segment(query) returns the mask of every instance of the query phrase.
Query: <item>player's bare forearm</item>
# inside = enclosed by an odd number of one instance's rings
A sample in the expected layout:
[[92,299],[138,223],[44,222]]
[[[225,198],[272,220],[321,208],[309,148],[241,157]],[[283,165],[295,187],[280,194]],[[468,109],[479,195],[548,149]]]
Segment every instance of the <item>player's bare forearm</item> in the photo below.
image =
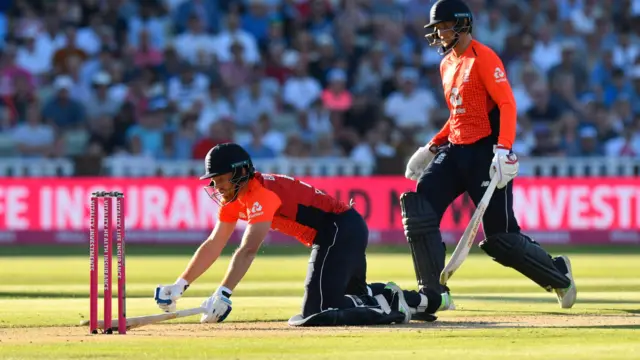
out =
[[233,291],[239,282],[240,282],[247,272],[253,261],[260,247],[270,228],[270,222],[265,222],[261,223],[248,225],[241,245],[233,256],[226,274],[221,285],[224,286]]
[[185,280],[190,284],[200,277],[218,258],[231,235],[235,227],[235,224],[221,222],[217,224],[209,238],[197,249],[182,275],[181,278]]
[[255,258],[257,252],[244,248],[240,247],[234,254],[230,264],[226,275],[221,285],[224,286],[233,291],[238,284],[246,274],[252,263]]

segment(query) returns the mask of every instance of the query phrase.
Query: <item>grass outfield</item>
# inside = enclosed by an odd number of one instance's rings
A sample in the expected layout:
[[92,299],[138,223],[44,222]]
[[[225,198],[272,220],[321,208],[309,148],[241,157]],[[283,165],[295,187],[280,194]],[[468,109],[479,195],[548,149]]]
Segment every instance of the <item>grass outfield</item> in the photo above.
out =
[[[47,358],[175,358],[255,359],[301,357],[312,359],[397,358],[415,358],[422,356],[457,359],[511,359],[515,356],[530,359],[566,358],[579,359],[640,359],[640,254],[636,247],[599,248],[550,248],[553,252],[570,254],[579,292],[577,305],[571,310],[560,309],[553,295],[544,291],[514,271],[500,266],[476,250],[450,282],[458,310],[440,313],[437,322],[428,324],[417,322],[402,326],[301,329],[287,327],[286,320],[299,311],[307,260],[306,252],[298,246],[289,248],[266,248],[234,293],[234,309],[227,321],[221,324],[201,325],[196,317],[180,319],[132,330],[125,336],[88,336],[88,328],[79,326],[80,321],[88,318],[88,249],[75,247],[0,248],[0,359]],[[127,312],[130,317],[158,313],[152,295],[156,284],[172,282],[181,272],[195,247],[166,247],[156,248],[129,246],[127,250]],[[415,279],[410,257],[404,248],[372,248],[369,257],[369,281],[395,281],[405,288],[415,288]],[[226,255],[199,281],[191,286],[185,297],[178,302],[181,309],[196,306],[216,288],[229,260]]]

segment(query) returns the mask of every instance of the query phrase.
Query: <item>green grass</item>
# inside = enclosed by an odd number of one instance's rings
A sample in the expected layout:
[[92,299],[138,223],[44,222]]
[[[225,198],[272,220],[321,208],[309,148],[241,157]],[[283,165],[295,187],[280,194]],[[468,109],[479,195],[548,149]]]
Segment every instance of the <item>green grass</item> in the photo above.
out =
[[[300,247],[268,248],[256,260],[245,279],[233,294],[234,309],[226,323],[211,325],[200,325],[197,317],[174,320],[166,323],[132,330],[125,336],[92,336],[78,323],[88,317],[88,249],[78,247],[24,248],[0,247],[0,359],[49,358],[88,358],[92,357],[174,359],[192,358],[241,359],[304,357],[309,359],[402,358],[431,357],[457,359],[511,359],[518,357],[529,359],[567,358],[578,359],[640,359],[640,255],[634,247],[602,248],[552,248],[553,253],[570,253],[579,291],[578,304],[571,310],[560,309],[554,297],[514,271],[501,266],[476,250],[450,282],[458,310],[440,313],[440,320],[431,324],[414,322],[404,326],[321,329],[299,329],[286,327],[286,319],[299,312],[308,255]],[[158,313],[151,295],[157,284],[172,282],[183,269],[195,247],[149,247],[129,246],[127,250],[127,316],[136,316]],[[405,288],[415,288],[413,265],[405,247],[397,248],[372,248],[368,257],[369,281],[394,281]],[[196,307],[215,289],[230,259],[226,255],[187,291],[187,296],[179,301],[179,308]]]

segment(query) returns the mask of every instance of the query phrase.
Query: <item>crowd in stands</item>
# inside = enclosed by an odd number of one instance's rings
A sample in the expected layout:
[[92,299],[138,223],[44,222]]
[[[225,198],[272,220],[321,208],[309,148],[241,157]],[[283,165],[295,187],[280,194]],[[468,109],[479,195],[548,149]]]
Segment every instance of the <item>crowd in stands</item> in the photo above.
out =
[[[234,141],[245,145],[254,158],[299,157],[347,157],[371,165],[381,159],[401,159],[400,164],[442,127],[448,116],[439,73],[440,54],[423,39],[432,0],[7,0],[0,2],[0,157],[69,157],[83,155],[183,160],[201,159],[215,143]],[[518,139],[514,149],[519,156],[603,156],[640,158],[640,0],[467,0],[475,15],[473,36],[493,48],[503,59],[518,107]]]

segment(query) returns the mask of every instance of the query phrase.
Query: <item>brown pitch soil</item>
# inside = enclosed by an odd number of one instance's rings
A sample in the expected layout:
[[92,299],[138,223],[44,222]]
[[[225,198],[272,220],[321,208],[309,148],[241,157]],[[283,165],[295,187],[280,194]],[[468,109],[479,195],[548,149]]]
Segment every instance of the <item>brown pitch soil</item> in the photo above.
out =
[[[640,315],[541,315],[496,317],[492,316],[459,316],[439,319],[433,323],[413,322],[409,324],[399,325],[363,327],[341,327],[301,328],[289,327],[285,321],[269,322],[232,322],[220,324],[193,324],[175,323],[157,324],[129,330],[126,338],[130,337],[161,338],[186,336],[191,338],[198,337],[268,337],[310,333],[329,336],[346,333],[391,332],[419,330],[426,331],[503,328],[603,327],[640,326]],[[76,326],[72,327],[26,327],[0,328],[0,344],[16,344],[87,341],[104,341],[118,336],[90,336],[87,327]]]

